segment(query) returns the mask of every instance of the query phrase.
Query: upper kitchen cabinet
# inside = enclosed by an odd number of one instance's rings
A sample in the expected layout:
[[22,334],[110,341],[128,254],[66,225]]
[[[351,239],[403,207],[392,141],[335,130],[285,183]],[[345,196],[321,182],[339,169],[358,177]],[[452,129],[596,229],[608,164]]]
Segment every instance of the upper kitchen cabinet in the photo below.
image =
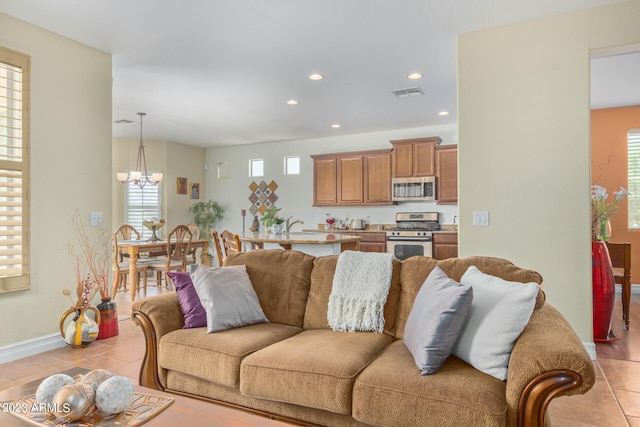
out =
[[427,137],[425,138],[416,138],[390,141],[393,147],[392,156],[392,169],[394,178],[433,176],[436,174],[435,165],[435,148],[443,140],[439,137]]
[[392,204],[391,195],[391,149],[353,152],[312,155],[314,165],[313,206],[319,206],[388,205]]
[[457,145],[446,145],[437,148],[435,151],[436,177],[436,198],[438,204],[458,204],[458,170]]

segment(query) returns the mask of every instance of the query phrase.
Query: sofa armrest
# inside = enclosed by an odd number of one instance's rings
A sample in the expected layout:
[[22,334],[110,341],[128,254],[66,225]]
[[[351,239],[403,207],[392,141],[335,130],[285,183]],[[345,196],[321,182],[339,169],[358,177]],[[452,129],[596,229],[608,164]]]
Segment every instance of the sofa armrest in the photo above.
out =
[[584,346],[564,317],[552,306],[547,303],[539,309],[535,310],[528,324],[516,342],[511,354],[506,385],[506,397],[508,408],[508,425],[529,426],[544,426],[546,411],[551,400],[560,396],[586,393],[595,384],[595,372],[593,364]]
[[139,375],[139,384],[143,386],[163,391],[166,386],[166,371],[159,366],[158,361],[159,344],[161,337],[171,331],[181,329],[184,325],[184,317],[175,291],[154,296],[137,301],[132,305],[132,320],[142,328],[145,340],[146,348]]

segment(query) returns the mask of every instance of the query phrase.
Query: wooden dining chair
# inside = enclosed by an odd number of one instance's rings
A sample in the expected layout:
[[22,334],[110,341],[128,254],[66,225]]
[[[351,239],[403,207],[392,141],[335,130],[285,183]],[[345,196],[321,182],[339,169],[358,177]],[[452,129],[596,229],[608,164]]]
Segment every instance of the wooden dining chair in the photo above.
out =
[[[187,265],[193,264],[197,264],[197,258],[196,254],[197,250],[197,247],[191,247],[187,256]],[[186,224],[192,234],[192,240],[200,240],[200,230],[196,224]]]
[[616,243],[606,242],[613,269],[615,283],[622,285],[622,297],[623,319],[625,323],[625,326],[628,330],[630,321],[630,314],[631,282],[631,243],[627,242],[623,243]]
[[192,237],[192,233],[186,225],[178,225],[170,232],[167,238],[165,248],[165,256],[154,261],[150,261],[147,265],[147,270],[156,272],[156,282],[158,287],[162,286],[162,278],[164,277],[166,284],[170,283],[167,279],[166,273],[170,271],[186,271],[187,259],[191,244]]
[[[111,296],[113,299],[121,286],[123,291],[127,292],[127,279],[129,275],[130,262],[128,257],[124,254],[120,253],[118,242],[121,240],[140,240],[140,233],[132,226],[126,224],[120,226],[113,234],[113,274],[114,282],[112,288]],[[147,286],[147,261],[143,260],[138,260],[136,266],[139,277],[138,283],[143,283],[143,288],[146,293]]]
[[[140,233],[132,226],[128,224],[123,224],[117,228],[113,234],[117,236],[118,240],[140,240]],[[119,254],[119,258],[121,262],[127,255],[123,254]]]
[[216,252],[218,262],[218,266],[222,266],[224,261],[223,254],[221,248],[220,241],[218,233],[214,230],[213,229],[211,233],[212,241],[213,241]]
[[242,251],[241,243],[238,235],[231,232],[225,229],[221,234],[222,246],[225,258],[234,253],[238,253]]

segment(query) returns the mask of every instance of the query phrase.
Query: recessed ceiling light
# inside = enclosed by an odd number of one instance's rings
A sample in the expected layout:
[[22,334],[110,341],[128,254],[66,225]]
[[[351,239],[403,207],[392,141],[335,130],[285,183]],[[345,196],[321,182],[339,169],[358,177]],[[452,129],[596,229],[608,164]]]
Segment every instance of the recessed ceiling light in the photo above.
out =
[[342,126],[339,124],[332,124],[331,127],[334,128],[339,128]]
[[299,101],[298,101],[294,99],[291,99],[286,101],[286,103],[289,105],[295,105],[299,104]]
[[408,75],[407,74],[407,79],[408,78],[412,80],[416,80],[421,78],[424,76],[420,73],[412,73]]
[[449,112],[447,111],[442,111],[437,114],[440,116],[445,116],[449,115]]
[[321,74],[315,73],[311,74],[307,77],[311,80],[321,80],[325,77]]

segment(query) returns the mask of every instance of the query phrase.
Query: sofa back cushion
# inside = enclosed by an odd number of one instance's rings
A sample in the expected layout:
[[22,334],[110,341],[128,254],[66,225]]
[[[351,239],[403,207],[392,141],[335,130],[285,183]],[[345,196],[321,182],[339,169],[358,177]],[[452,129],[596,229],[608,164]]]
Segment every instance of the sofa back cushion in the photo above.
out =
[[[470,266],[475,266],[482,272],[489,275],[496,276],[508,281],[527,283],[529,282],[542,283],[542,278],[540,274],[532,270],[523,269],[504,259],[492,257],[482,257],[452,258],[444,260],[437,260],[427,257],[413,257],[403,261],[401,273],[402,290],[399,301],[397,318],[395,323],[396,329],[396,338],[402,339],[406,322],[411,311],[416,296],[422,285],[435,266],[439,266],[447,276],[458,282]],[[542,307],[545,301],[545,295],[541,288],[537,296],[535,309]]]
[[314,257],[297,251],[285,251],[274,249],[270,250],[256,250],[229,255],[224,262],[224,266],[245,265],[263,311],[270,322],[302,327],[310,284]]
[[[311,275],[311,282],[304,320],[304,329],[330,329],[327,316],[328,306],[328,302],[332,289],[334,275],[338,259],[338,255],[316,257]],[[384,315],[385,321],[384,332],[393,336],[395,335],[395,325],[397,314],[398,302],[400,295],[400,279],[401,261],[394,259],[390,289],[384,309]]]

